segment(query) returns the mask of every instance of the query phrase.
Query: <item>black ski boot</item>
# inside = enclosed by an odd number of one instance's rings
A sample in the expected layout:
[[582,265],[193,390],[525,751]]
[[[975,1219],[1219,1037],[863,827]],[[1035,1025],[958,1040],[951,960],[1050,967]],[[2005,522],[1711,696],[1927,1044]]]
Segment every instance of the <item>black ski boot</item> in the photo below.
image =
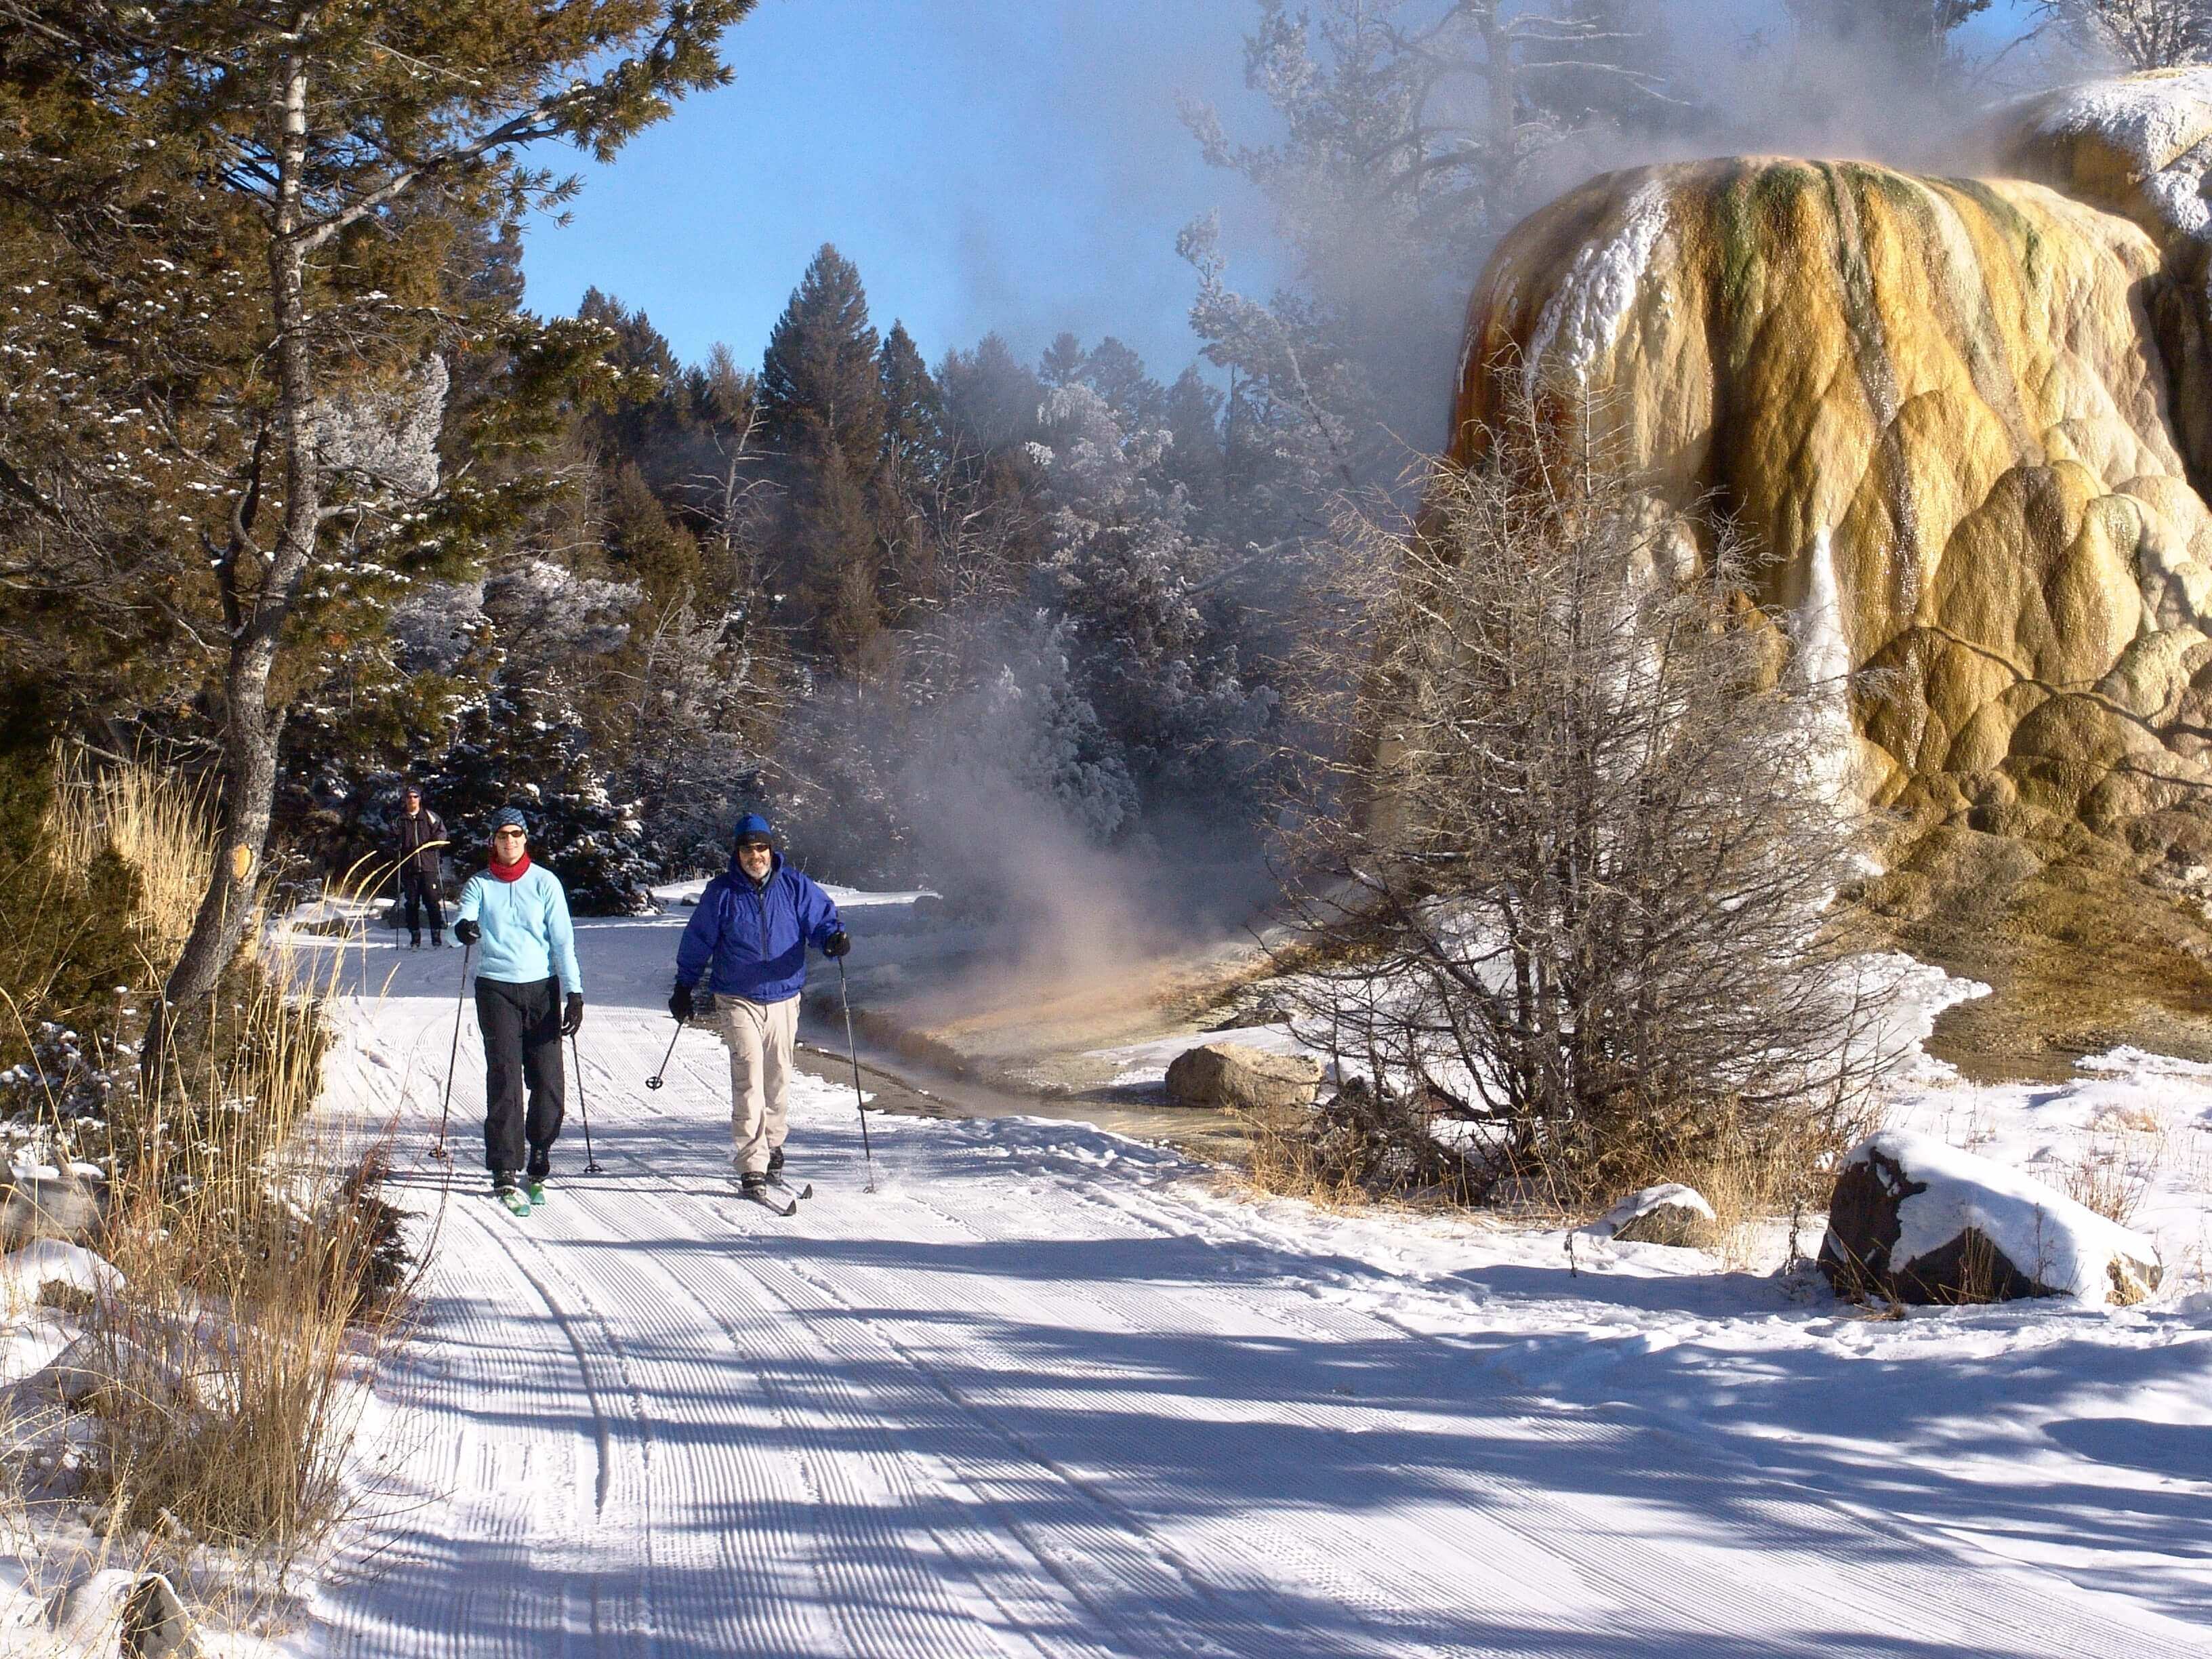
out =
[[767,1176],[771,1182],[780,1182],[784,1164],[784,1151],[781,1146],[771,1150],[767,1166]]
[[772,1194],[769,1177],[764,1172],[747,1171],[740,1176],[740,1194],[745,1200],[757,1203],[787,1218],[796,1213],[798,1206],[795,1200],[781,1201]]
[[532,1149],[529,1156],[526,1170],[526,1191],[532,1206],[544,1204],[545,1196],[545,1182],[550,1176],[550,1150]]

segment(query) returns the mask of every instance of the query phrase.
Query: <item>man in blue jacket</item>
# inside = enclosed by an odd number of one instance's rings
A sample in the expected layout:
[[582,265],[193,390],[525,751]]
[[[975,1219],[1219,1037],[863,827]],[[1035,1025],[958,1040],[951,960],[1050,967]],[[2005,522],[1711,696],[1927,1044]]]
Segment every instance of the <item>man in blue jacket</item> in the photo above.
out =
[[[581,1026],[584,1004],[570,914],[562,883],[528,856],[525,815],[511,806],[494,814],[489,866],[463,886],[454,932],[464,945],[482,949],[475,992],[487,1066],[486,1161],[495,1194],[518,1214],[528,1214],[532,1201],[543,1201],[551,1152],[564,1118],[564,1073],[559,1043]],[[526,1174],[526,1194],[517,1183]]]
[[671,1012],[681,1022],[694,1013],[693,988],[703,974],[714,1000],[714,1019],[731,1054],[733,1163],[748,1196],[761,1197],[781,1170],[799,994],[805,981],[805,948],[811,942],[832,958],[842,957],[851,947],[834,903],[816,882],[787,865],[775,849],[769,823],[759,814],[747,813],[735,826],[729,871],[709,882],[679,944]]

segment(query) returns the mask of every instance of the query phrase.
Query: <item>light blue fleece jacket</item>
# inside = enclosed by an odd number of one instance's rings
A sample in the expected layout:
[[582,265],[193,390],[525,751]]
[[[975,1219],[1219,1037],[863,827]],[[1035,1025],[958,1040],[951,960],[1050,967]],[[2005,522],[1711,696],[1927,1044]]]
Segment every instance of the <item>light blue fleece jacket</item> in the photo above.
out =
[[516,881],[506,882],[485,872],[471,878],[462,890],[456,920],[477,920],[483,932],[476,947],[480,954],[479,976],[499,982],[531,984],[557,976],[564,994],[580,994],[583,988],[574,949],[573,925],[561,882],[543,866],[536,862]]

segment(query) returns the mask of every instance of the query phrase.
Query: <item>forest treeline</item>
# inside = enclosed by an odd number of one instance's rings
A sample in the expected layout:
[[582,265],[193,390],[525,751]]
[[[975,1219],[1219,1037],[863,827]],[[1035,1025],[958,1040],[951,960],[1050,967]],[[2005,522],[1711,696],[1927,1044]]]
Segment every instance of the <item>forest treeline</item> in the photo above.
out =
[[[1623,156],[1742,147],[1789,119],[1847,124],[1856,88],[1921,87],[1934,106],[1968,70],[1957,36],[1982,0],[1784,0],[1776,33],[1735,41],[1727,61],[1674,44],[1652,0],[1254,0],[1246,80],[1276,118],[1261,143],[1202,106],[1182,111],[1195,144],[1273,209],[1288,276],[1264,297],[1243,292],[1214,223],[1187,228],[1194,362],[1153,368],[1115,339],[1061,337],[1030,359],[994,334],[927,359],[898,321],[897,273],[863,273],[825,246],[763,346],[688,362],[622,297],[592,292],[572,316],[524,304],[520,233],[578,187],[544,160],[572,145],[611,161],[635,132],[726,82],[750,0],[483,0],[469,7],[0,0],[0,650],[11,842],[34,839],[48,745],[72,735],[109,756],[149,750],[210,780],[228,849],[169,990],[179,1003],[207,996],[267,875],[315,876],[381,846],[401,777],[415,777],[464,833],[510,797],[537,805],[544,848],[586,908],[635,906],[649,880],[715,861],[732,811],[767,807],[825,874],[960,885],[990,901],[993,837],[1018,819],[1097,847],[1251,842],[1291,733],[1276,690],[1327,561],[1332,493],[1384,487],[1442,441],[1462,297],[1497,235],[1557,189]],[[2104,26],[2142,8],[2075,0],[2032,9],[2056,32],[2114,51],[2197,56],[2203,30],[2133,46]]]

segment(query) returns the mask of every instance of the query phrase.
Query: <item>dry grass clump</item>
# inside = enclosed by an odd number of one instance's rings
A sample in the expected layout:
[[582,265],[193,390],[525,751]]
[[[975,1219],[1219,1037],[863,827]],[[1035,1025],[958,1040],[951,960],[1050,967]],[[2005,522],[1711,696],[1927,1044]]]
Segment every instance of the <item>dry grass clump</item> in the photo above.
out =
[[[123,1535],[142,1536],[157,1556],[212,1544],[256,1554],[278,1577],[343,1513],[348,1458],[380,1346],[398,1330],[410,1274],[399,1212],[380,1196],[386,1162],[377,1151],[344,1168],[310,1129],[329,1031],[321,1009],[336,988],[281,949],[234,963],[208,1019],[180,1038],[160,1099],[139,1097],[130,1066],[119,1066],[108,1144],[107,1214],[97,1247],[124,1279],[76,1308],[85,1444],[77,1487]],[[64,764],[49,818],[55,858],[121,860],[134,876],[130,923],[150,985],[160,983],[187,936],[212,852],[203,802],[154,768],[134,764],[97,774]],[[322,957],[334,977],[342,958]]]
[[46,816],[46,838],[53,861],[63,870],[88,870],[103,851],[113,854],[131,867],[138,883],[131,919],[148,966],[164,973],[182,949],[207,886],[214,857],[214,820],[207,787],[144,760],[94,770],[81,749],[63,749],[55,755],[56,786]]
[[2174,1129],[2173,1121],[2141,1108],[2129,1111],[2111,1113],[2078,1136],[2073,1161],[2063,1169],[2057,1184],[2068,1197],[2121,1225],[2130,1225],[2166,1159]]
[[1356,1079],[1314,1109],[1234,1113],[1246,1132],[1249,1152],[1245,1178],[1255,1190],[1340,1208],[1385,1197],[1461,1204],[1474,1201],[1491,1180],[1480,1162],[1434,1134],[1427,1104],[1372,1088],[1364,1079]]

